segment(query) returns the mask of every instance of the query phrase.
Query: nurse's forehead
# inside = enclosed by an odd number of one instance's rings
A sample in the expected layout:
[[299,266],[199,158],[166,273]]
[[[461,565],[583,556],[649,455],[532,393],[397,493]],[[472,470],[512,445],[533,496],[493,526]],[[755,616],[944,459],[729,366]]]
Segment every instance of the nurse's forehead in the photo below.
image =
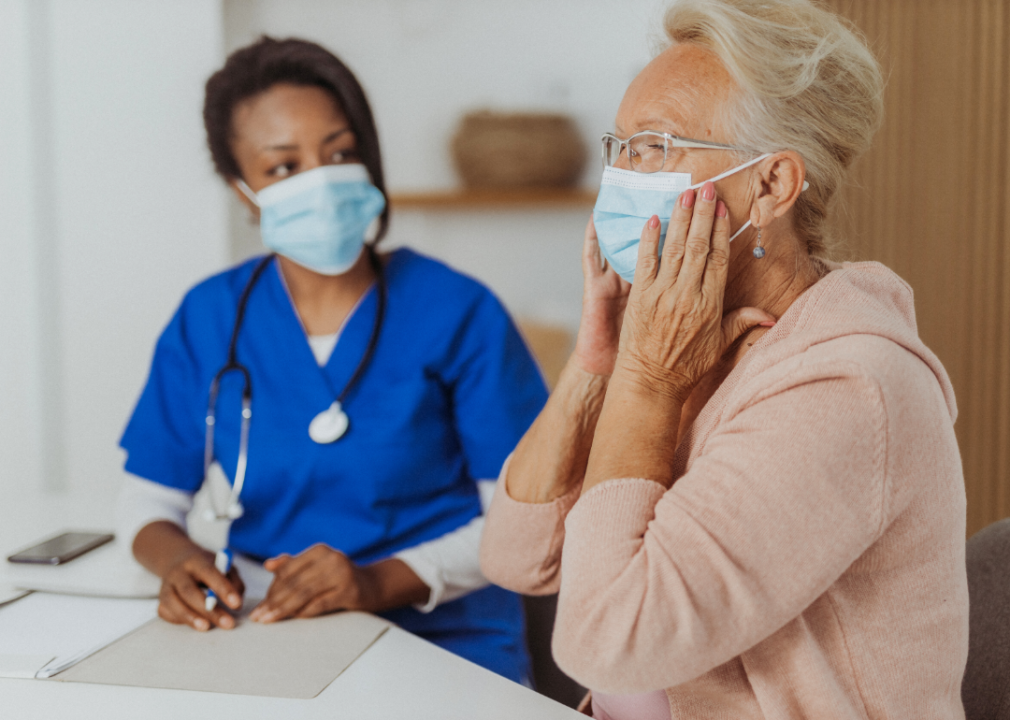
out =
[[297,144],[300,139],[310,139],[316,136],[330,135],[334,130],[347,128],[349,124],[344,114],[332,96],[321,88],[278,84],[239,103],[234,110],[232,120],[234,139],[258,148],[284,144]]
[[711,51],[695,45],[683,44],[670,47],[653,59],[630,84],[617,114],[616,127],[618,134],[625,136],[648,129],[699,139],[711,139],[727,141],[719,120],[723,107],[732,99],[737,86],[721,62]]

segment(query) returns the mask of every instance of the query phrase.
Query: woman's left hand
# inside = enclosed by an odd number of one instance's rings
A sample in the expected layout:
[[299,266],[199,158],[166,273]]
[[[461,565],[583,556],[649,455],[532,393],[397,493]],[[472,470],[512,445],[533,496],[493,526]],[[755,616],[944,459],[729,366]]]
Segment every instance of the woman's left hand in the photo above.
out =
[[266,561],[263,566],[275,575],[266,597],[251,613],[250,620],[267,623],[283,619],[312,617],[338,610],[367,610],[376,604],[377,588],[367,569],[356,565],[344,554],[325,545],[318,544],[295,556],[284,554]]
[[643,231],[634,281],[625,316],[617,364],[621,371],[647,392],[671,395],[682,404],[703,376],[713,368],[725,352],[744,332],[757,325],[774,323],[773,317],[755,308],[739,308],[723,316],[723,302],[728,273],[730,224],[725,203],[716,199],[714,184],[706,183],[697,194],[691,189],[681,195],[672,216],[661,258],[658,253],[660,230],[659,218],[653,215]]
[[284,554],[265,561],[264,567],[275,575],[266,597],[250,614],[250,620],[267,623],[290,618],[308,618],[340,610],[357,610],[377,612],[407,605],[425,603],[432,590],[399,558],[388,558],[366,566],[357,565],[341,552],[323,544],[318,544],[295,556]]

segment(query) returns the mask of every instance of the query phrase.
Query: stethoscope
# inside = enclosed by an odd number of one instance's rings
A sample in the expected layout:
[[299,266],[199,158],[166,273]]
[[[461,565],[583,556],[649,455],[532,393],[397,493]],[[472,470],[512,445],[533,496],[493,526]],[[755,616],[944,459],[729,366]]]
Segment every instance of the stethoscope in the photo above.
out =
[[[204,483],[214,459],[214,431],[216,423],[216,405],[220,383],[223,377],[232,372],[239,372],[243,378],[242,407],[238,460],[229,500],[224,512],[219,511],[211,492],[211,507],[206,514],[208,520],[235,520],[243,515],[244,509],[239,500],[244,484],[248,458],[248,439],[252,415],[251,402],[252,393],[250,372],[236,359],[237,343],[251,292],[265,270],[276,256],[270,253],[256,265],[239,298],[236,316],[231,336],[226,364],[215,374],[210,387],[206,422],[204,461]],[[345,434],[349,426],[349,419],[342,406],[347,396],[366,370],[373,356],[382,327],[386,305],[386,289],[382,266],[377,254],[370,245],[365,248],[377,280],[377,308],[372,330],[366,349],[353,374],[331,406],[314,417],[309,426],[309,437],[318,444],[333,443]]]

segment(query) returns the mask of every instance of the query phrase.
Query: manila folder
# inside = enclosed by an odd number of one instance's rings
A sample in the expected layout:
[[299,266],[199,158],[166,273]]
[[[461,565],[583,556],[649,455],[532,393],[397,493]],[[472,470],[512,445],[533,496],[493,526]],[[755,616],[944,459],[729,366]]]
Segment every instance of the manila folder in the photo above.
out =
[[53,680],[300,699],[314,699],[385,632],[390,623],[375,616],[359,612],[343,612],[315,618],[287,620],[270,624],[259,624],[241,616],[233,630],[214,629],[202,632],[156,619],[57,676]]

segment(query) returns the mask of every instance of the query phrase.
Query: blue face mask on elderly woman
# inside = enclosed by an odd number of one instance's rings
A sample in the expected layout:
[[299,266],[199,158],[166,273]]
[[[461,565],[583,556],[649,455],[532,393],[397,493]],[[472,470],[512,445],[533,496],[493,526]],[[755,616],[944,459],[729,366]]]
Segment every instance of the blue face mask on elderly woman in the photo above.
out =
[[[664,172],[642,173],[608,166],[604,169],[600,192],[593,213],[593,219],[602,255],[615,271],[628,282],[632,282],[637,262],[640,238],[644,225],[652,215],[658,215],[661,222],[660,253],[664,244],[670,218],[679,196],[687,190],[700,188],[707,181],[715,182],[745,169],[770,156],[765,154],[707,180],[693,185],[691,173]],[[730,239],[731,242],[752,223],[748,220]]]
[[269,186],[255,194],[240,180],[239,187],[260,209],[260,226],[263,243],[270,249],[302,266],[324,275],[339,275],[349,270],[361,255],[368,229],[385,208],[385,196],[372,184],[366,167],[360,164],[325,165],[296,175]]

